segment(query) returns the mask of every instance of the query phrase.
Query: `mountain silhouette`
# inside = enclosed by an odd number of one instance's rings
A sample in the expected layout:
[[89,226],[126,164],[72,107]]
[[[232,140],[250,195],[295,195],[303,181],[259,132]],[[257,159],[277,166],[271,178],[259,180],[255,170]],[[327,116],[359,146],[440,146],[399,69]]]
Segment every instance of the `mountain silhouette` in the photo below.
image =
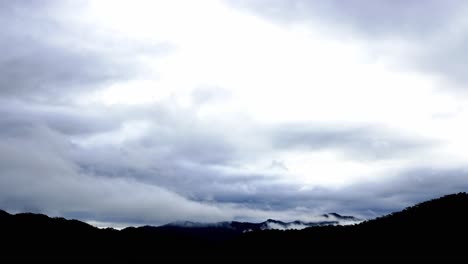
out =
[[[353,225],[316,225],[300,230],[280,230],[260,228],[266,224],[288,225],[295,222],[286,223],[270,219],[261,223],[223,222],[215,224],[203,224],[191,222],[179,222],[157,227],[148,226],[138,227],[129,227],[119,231],[111,228],[100,229],[79,221],[60,218],[51,218],[45,215],[26,213],[12,215],[0,209],[0,260],[136,260],[140,259],[157,260],[189,260],[193,259],[238,260],[266,259],[277,260],[305,259],[314,260],[435,260],[468,259],[465,243],[468,233],[468,194],[458,193],[421,203],[401,211]],[[327,217],[354,220],[346,216],[330,213]]]
[[186,229],[202,229],[206,228],[219,229],[230,229],[235,232],[243,233],[247,232],[271,229],[287,230],[292,229],[304,229],[308,227],[331,225],[344,225],[362,222],[362,220],[353,216],[342,216],[336,213],[323,214],[320,220],[306,222],[297,220],[290,222],[286,222],[270,219],[260,223],[241,222],[235,221],[229,222],[207,223],[203,223],[187,221],[174,222],[157,228]]

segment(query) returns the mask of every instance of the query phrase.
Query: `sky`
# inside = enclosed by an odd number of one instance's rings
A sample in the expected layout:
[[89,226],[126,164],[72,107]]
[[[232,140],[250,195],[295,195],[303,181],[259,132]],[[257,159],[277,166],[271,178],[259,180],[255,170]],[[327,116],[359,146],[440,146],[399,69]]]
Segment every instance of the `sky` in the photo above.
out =
[[468,69],[468,5],[467,1],[409,0],[238,0],[96,1],[0,0],[0,194],[0,208],[9,212],[33,212],[78,219],[102,226],[156,225],[185,220],[204,222],[222,221],[313,220],[323,213],[335,212],[369,219],[402,209],[417,202],[468,189]]

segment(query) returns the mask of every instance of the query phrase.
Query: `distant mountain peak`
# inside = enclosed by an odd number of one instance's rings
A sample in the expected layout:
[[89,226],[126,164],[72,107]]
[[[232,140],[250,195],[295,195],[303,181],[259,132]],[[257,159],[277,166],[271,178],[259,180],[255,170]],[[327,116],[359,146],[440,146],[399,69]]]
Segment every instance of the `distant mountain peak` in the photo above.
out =
[[284,222],[277,220],[272,219],[268,219],[263,223],[273,223],[282,224],[286,224]]
[[323,214],[322,216],[326,218],[333,218],[341,220],[350,221],[360,221],[362,220],[353,216],[344,216],[334,212],[331,213]]
[[175,222],[174,222],[164,225],[166,227],[171,227],[190,228],[198,228],[217,227],[223,227],[228,225],[232,222],[223,222],[207,223],[188,221],[177,221]]

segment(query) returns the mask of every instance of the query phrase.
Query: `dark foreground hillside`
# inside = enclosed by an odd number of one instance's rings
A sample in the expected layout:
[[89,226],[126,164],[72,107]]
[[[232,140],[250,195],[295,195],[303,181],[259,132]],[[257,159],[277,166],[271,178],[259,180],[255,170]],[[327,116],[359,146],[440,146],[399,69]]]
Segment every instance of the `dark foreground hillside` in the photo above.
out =
[[319,226],[297,231],[284,231],[270,230],[256,231],[235,235],[228,230],[208,228],[195,232],[189,232],[179,229],[160,229],[152,227],[128,228],[121,231],[110,229],[98,229],[79,221],[33,214],[23,214],[11,215],[0,210],[0,259],[70,259],[114,259],[118,260],[135,259],[249,259],[257,258],[262,259],[286,260],[295,258],[337,260],[370,259],[400,260],[405,259],[468,259],[467,243],[468,237],[468,193],[458,193],[422,203],[393,214],[351,226]]

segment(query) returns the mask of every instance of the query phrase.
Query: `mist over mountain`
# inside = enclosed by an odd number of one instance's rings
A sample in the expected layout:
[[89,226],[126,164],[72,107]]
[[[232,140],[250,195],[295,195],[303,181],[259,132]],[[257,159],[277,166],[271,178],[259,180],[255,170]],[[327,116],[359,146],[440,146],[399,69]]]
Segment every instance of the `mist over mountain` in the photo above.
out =
[[[76,220],[67,220],[63,218],[50,218],[44,215],[27,213],[12,215],[4,211],[0,211],[0,233],[3,246],[0,251],[0,258],[5,259],[43,259],[117,259],[121,260],[152,259],[180,260],[185,259],[248,259],[252,258],[267,259],[346,259],[363,260],[367,259],[394,260],[421,259],[468,259],[463,240],[468,234],[468,193],[458,193],[418,204],[401,211],[377,218],[350,225],[336,225],[335,221],[315,223],[291,222],[287,223],[270,219],[261,223],[223,222],[211,224],[190,222],[178,222],[157,227],[147,226],[126,228],[119,231],[111,228],[101,229]],[[341,220],[356,221],[354,217],[331,213],[322,216]],[[296,230],[292,225],[308,225],[306,229]]]
[[364,221],[353,216],[343,216],[336,213],[322,214],[316,221],[308,222],[297,220],[290,222],[286,222],[270,219],[260,223],[254,223],[233,221],[229,222],[205,223],[185,221],[172,222],[159,228],[227,228],[243,232],[274,229],[281,230],[300,230],[308,227],[332,225],[347,225],[354,224]]

